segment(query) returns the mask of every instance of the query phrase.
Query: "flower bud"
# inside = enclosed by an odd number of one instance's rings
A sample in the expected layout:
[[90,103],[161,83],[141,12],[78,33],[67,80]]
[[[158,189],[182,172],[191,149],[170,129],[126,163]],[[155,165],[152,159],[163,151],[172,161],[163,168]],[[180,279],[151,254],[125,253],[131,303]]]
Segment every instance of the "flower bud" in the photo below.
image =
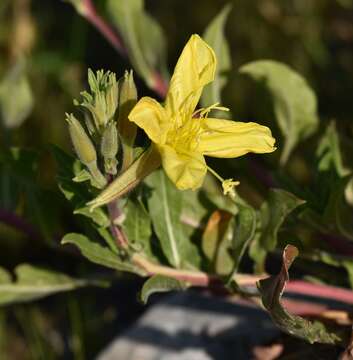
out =
[[72,142],[76,153],[79,159],[88,169],[99,187],[104,187],[106,184],[106,180],[99,170],[97,166],[97,156],[95,148],[79,121],[75,118],[73,114],[66,114],[66,120],[69,125],[69,131]]
[[119,92],[118,83],[116,80],[116,75],[113,73],[108,73],[107,86],[105,98],[106,106],[106,111],[108,119],[109,120],[111,120],[114,116],[118,107],[118,102]]
[[106,204],[124,195],[136,187],[145,177],[151,173],[161,165],[161,161],[159,153],[154,146],[151,146],[143,152],[133,163],[112,182],[93,200],[86,204],[90,207],[90,211],[92,211],[96,208]]
[[81,162],[86,165],[97,160],[97,155],[94,146],[79,121],[75,118],[73,114],[66,114],[66,120],[69,125],[69,131],[72,142],[76,153]]
[[127,118],[130,112],[135,105],[137,101],[137,90],[134,82],[132,69],[130,72],[126,71],[123,78],[120,90],[119,105],[119,120]]
[[104,130],[108,122],[112,120],[118,107],[118,97],[119,89],[115,74],[109,71],[105,72],[102,70],[97,71],[96,74],[90,69],[88,71],[88,81],[90,89],[90,93],[85,91],[81,93],[83,100],[80,105],[86,108],[91,113],[95,127],[100,135]]
[[116,124],[113,120],[107,126],[104,131],[101,142],[101,153],[104,159],[105,171],[110,174],[115,175],[117,172],[117,163],[116,156],[118,151],[119,143],[118,134]]
[[118,128],[120,136],[122,140],[123,146],[123,159],[122,170],[126,169],[132,163],[133,159],[133,146],[135,141],[137,130],[137,126],[133,123],[129,121],[128,116],[130,112],[137,102],[137,90],[134,82],[133,75],[132,71],[128,72],[126,71],[124,75],[120,89],[119,100],[119,107]]

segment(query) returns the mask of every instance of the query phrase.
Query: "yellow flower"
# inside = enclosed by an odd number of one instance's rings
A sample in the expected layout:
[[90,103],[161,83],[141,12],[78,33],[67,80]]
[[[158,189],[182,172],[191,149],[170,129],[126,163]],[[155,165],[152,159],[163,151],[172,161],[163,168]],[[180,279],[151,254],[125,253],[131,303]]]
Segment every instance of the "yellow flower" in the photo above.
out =
[[275,140],[272,136],[269,128],[255,123],[246,123],[220,119],[208,118],[208,113],[213,109],[229,110],[217,106],[217,104],[206,109],[195,110],[198,103],[204,86],[214,80],[216,65],[216,59],[214,51],[197,35],[192,35],[185,47],[176,65],[164,106],[148,96],[141,98],[129,115],[129,119],[145,131],[157,148],[161,156],[162,166],[171,180],[180,189],[195,189],[201,186],[207,171],[207,167],[204,156],[209,156],[223,158],[232,158],[241,156],[249,152],[260,153],[268,153],[275,150],[274,144]]

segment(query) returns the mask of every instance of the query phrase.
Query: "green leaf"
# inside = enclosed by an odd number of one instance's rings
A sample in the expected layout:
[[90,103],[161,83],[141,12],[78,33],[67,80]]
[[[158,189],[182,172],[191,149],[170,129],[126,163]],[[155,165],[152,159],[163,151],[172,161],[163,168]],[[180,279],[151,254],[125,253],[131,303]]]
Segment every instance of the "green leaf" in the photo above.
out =
[[353,289],[353,260],[351,257],[347,256],[338,255],[319,250],[314,250],[314,251],[304,255],[304,257],[309,259],[313,261],[319,261],[334,267],[343,267],[346,271],[348,276],[348,280],[351,288]]
[[316,154],[319,159],[319,163],[318,167],[319,171],[329,171],[332,167],[341,178],[349,174],[351,171],[350,169],[344,166],[340,146],[340,142],[336,127],[334,120],[327,126],[324,136],[322,137],[316,152]]
[[61,242],[63,244],[72,244],[78,247],[83,256],[92,262],[103,266],[117,270],[124,271],[132,272],[136,273],[141,274],[141,273],[134,265],[129,262],[128,258],[124,259],[123,256],[120,256],[108,248],[96,242],[92,241],[85,236],[80,234],[74,233],[70,233],[65,235]]
[[227,275],[232,271],[234,264],[233,258],[231,253],[232,247],[232,241],[234,229],[234,219],[230,213],[223,211],[215,211],[211,216],[208,222],[202,237],[202,249],[207,258],[210,262],[212,266],[211,272],[212,271],[220,275]]
[[255,262],[257,272],[264,272],[264,263],[267,252],[273,251],[276,247],[277,243],[277,238],[280,228],[289,214],[299,206],[305,203],[305,202],[294,195],[281,189],[271,189],[267,200],[262,205],[260,211],[261,227],[259,236],[257,236],[251,247],[250,255]]
[[66,153],[58,147],[52,145],[52,152],[58,165],[58,175],[57,180],[60,189],[68,201],[69,200],[72,204],[74,208],[73,214],[77,214],[82,215],[92,220],[96,224],[101,227],[108,227],[110,223],[109,217],[103,208],[96,208],[91,211],[87,205],[86,207],[87,202],[95,196],[90,191],[89,186],[81,182],[86,171],[82,169],[82,165],[77,159]]
[[132,246],[137,247],[137,251],[141,251],[147,258],[152,259],[154,258],[151,243],[152,228],[151,227],[151,220],[148,213],[141,202],[136,199],[129,198],[125,204],[124,211],[125,219],[122,225],[122,229],[127,237],[128,241]]
[[110,220],[107,215],[105,211],[101,208],[97,208],[92,211],[90,211],[89,207],[85,206],[77,208],[76,208],[73,213],[75,214],[79,214],[87,217],[91,219],[99,226],[104,227],[108,227],[110,224]]
[[277,235],[280,228],[287,216],[295,209],[299,206],[305,203],[305,201],[286,191],[279,189],[271,189],[267,200],[261,207],[261,219],[262,221],[260,242],[266,249],[270,251],[274,249],[277,243]]
[[140,298],[143,303],[146,304],[149,298],[152,294],[157,293],[172,291],[181,291],[187,289],[187,284],[178,280],[164,276],[160,275],[154,275],[145,282],[143,286],[140,294]]
[[325,224],[328,229],[332,231],[338,230],[338,232],[347,238],[353,240],[353,217],[352,208],[348,204],[346,200],[345,193],[347,186],[351,180],[350,176],[347,176],[338,180],[337,180],[331,190],[327,206],[326,207],[322,218],[323,224]]
[[199,255],[196,248],[185,235],[184,228],[181,222],[181,218],[183,203],[182,205],[183,198],[180,192],[170,180],[166,176],[163,170],[159,170],[152,173],[146,180],[147,185],[152,188],[151,195],[148,199],[148,205],[149,211],[152,221],[153,227],[158,237],[164,254],[172,266],[179,268],[184,266],[197,265],[199,262]]
[[[244,254],[246,249],[255,236],[255,232],[257,224],[257,218],[255,210],[251,207],[238,204],[239,211],[236,217],[236,225],[233,237],[233,258],[234,264],[232,273],[233,275],[237,272],[242,258]],[[233,278],[233,276],[230,277]]]
[[227,81],[227,73],[231,68],[231,59],[229,46],[224,33],[225,24],[231,8],[231,4],[227,4],[211,22],[208,26],[203,36],[204,40],[212,47],[216,55],[218,62],[214,81],[207,85],[203,91],[201,99],[202,106],[205,107],[212,105],[216,103],[221,103],[221,92]]
[[105,285],[101,281],[97,281],[84,279],[76,279],[62,273],[47,269],[27,264],[20,264],[15,270],[16,281],[12,282],[10,274],[5,270],[0,268],[0,305],[6,305],[14,303],[31,301],[59,292],[68,291],[89,285],[100,286]]
[[34,102],[31,89],[26,75],[24,62],[21,60],[16,63],[10,70],[0,84],[0,110],[3,123],[5,127],[11,129],[19,127],[30,114],[33,108],[33,102]]
[[190,190],[182,191],[180,195],[183,197],[182,205],[182,209],[181,220],[183,224],[191,230],[200,229],[204,228],[205,224],[204,220],[210,212],[210,210],[214,210],[214,207],[210,208],[210,206],[207,207],[203,198],[202,189],[194,190]]
[[339,334],[332,331],[324,324],[318,321],[310,321],[299,316],[290,314],[281,304],[281,299],[285,286],[289,279],[288,271],[292,263],[298,254],[297,248],[289,244],[284,250],[282,267],[280,273],[276,276],[272,276],[263,280],[260,280],[257,285],[261,295],[263,304],[271,316],[272,319],[276,325],[289,334],[303,339],[311,343],[338,344],[342,343],[343,340]]
[[127,47],[130,59],[135,69],[145,80],[149,86],[153,86],[155,81],[154,77],[155,71],[159,70],[164,74],[166,71],[166,41],[162,30],[160,26],[150,15],[145,12],[143,0],[108,0],[107,9],[113,21],[123,38],[125,46]]
[[281,156],[281,163],[285,164],[296,145],[302,140],[310,136],[317,130],[319,121],[317,110],[317,102],[315,94],[306,81],[302,76],[286,65],[272,60],[260,60],[245,65],[240,68],[240,72],[251,76],[254,80],[262,82],[272,95],[275,115],[280,129],[285,139],[285,142]]

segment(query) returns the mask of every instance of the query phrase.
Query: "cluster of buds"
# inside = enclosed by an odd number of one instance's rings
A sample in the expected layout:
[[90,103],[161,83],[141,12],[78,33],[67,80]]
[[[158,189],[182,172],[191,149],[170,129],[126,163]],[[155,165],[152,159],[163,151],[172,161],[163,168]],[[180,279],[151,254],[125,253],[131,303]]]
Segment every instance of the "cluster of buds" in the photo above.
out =
[[[109,176],[116,175],[120,167],[121,168],[130,166],[133,160],[133,145],[135,141],[136,133],[137,129],[135,124],[131,123],[128,119],[128,115],[132,108],[137,103],[137,93],[133,78],[132,72],[127,72],[121,79],[117,80],[115,74],[110,72],[98,71],[94,74],[90,69],[88,72],[88,81],[91,92],[81,92],[82,102],[75,100],[74,104],[84,109],[84,120],[82,123],[72,114],[66,114],[70,135],[76,154],[81,162],[86,166],[96,187],[103,188],[107,185],[107,179]],[[118,159],[122,159],[120,166]]]

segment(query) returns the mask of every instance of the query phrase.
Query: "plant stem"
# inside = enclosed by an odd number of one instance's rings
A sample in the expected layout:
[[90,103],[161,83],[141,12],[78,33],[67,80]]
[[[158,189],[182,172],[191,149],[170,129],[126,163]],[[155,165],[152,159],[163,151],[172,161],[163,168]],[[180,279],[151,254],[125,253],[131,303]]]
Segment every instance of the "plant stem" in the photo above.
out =
[[[220,278],[215,275],[207,274],[199,271],[179,270],[169,267],[152,263],[148,259],[137,253],[132,256],[132,261],[146,272],[148,276],[157,275],[162,275],[174,278],[178,280],[188,282],[193,286],[202,287],[223,287],[223,284]],[[315,284],[300,280],[293,280],[288,282],[286,289],[286,293],[291,293],[328,299],[337,301],[349,304],[353,304],[353,291],[346,289],[327,285]],[[269,276],[267,275],[235,274],[233,279],[236,281],[239,286],[252,287],[256,287],[256,282]]]
[[97,12],[92,0],[84,0],[84,10],[82,14],[86,19],[89,22],[102,34],[113,47],[115,50],[125,57],[127,56],[127,51],[123,44],[123,43],[119,36],[104,20]]
[[37,230],[30,224],[16,214],[12,212],[10,212],[4,209],[0,209],[0,222],[2,222],[22,232],[27,235],[30,240],[36,240],[41,239],[41,236]]
[[119,218],[122,214],[116,202],[118,202],[115,200],[107,204],[109,214],[110,222],[110,230],[118,245],[121,248],[127,249],[128,247],[128,243],[127,239],[120,226],[116,225],[115,220]]
[[[83,11],[80,12],[81,15],[99,31],[119,54],[128,59],[128,51],[119,35],[97,12],[92,0],[83,0]],[[153,77],[153,81],[151,87],[160,97],[164,98],[167,94],[168,86],[160,73],[156,71]]]

